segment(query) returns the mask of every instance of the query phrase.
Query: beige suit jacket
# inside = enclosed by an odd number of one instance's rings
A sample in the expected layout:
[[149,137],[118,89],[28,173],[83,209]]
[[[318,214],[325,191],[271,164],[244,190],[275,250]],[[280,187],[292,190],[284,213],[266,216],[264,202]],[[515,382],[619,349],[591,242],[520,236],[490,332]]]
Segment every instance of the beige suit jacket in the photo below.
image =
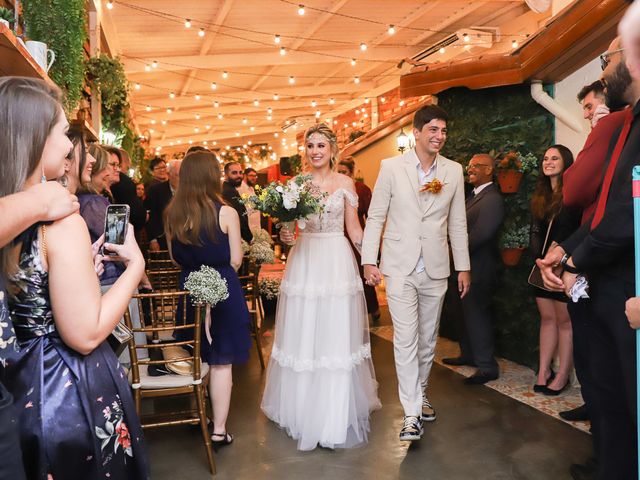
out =
[[422,253],[427,275],[433,279],[447,278],[450,274],[448,240],[451,246],[455,269],[459,271],[469,271],[470,266],[466,220],[463,171],[461,165],[438,154],[436,177],[445,185],[439,193],[420,192],[416,164],[419,160],[413,148],[405,154],[382,161],[369,210],[362,246],[362,264],[377,264],[381,234],[383,239],[380,269],[385,276],[408,276],[413,272]]

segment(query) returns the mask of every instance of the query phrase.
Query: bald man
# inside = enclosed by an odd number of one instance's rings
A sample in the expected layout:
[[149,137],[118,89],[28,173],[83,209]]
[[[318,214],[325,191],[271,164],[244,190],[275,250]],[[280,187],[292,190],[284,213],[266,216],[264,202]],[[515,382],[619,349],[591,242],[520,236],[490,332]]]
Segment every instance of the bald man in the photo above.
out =
[[468,295],[462,299],[464,318],[464,327],[460,333],[460,357],[443,359],[444,363],[454,365],[474,365],[478,370],[463,382],[468,385],[479,385],[498,378],[499,372],[497,363],[494,357],[493,323],[490,308],[491,295],[496,278],[496,264],[498,260],[497,235],[504,217],[504,205],[502,196],[493,182],[494,166],[494,159],[486,154],[476,154],[471,159],[467,167],[468,181],[474,188],[465,202],[471,266],[471,287]]

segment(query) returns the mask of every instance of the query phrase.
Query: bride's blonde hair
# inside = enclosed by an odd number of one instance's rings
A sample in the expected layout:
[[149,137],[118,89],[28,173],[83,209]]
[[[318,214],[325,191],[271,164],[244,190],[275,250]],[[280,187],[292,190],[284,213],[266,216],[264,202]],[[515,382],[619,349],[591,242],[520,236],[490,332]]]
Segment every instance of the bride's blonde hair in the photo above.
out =
[[339,150],[336,136],[332,129],[324,123],[319,123],[314,125],[313,125],[306,130],[304,137],[304,156],[305,166],[308,167],[308,161],[306,151],[306,144],[312,134],[320,134],[326,138],[330,145],[331,151],[330,168],[334,169],[339,160]]

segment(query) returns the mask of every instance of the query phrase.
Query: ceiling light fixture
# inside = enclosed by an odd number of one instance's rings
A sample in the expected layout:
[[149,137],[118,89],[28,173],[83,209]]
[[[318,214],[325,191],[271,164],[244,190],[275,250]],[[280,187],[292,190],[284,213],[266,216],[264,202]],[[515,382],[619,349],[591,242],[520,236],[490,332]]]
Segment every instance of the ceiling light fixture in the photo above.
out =
[[227,79],[229,75],[227,71],[223,71],[222,76],[222,78]]
[[204,28],[200,28],[200,29],[198,33],[198,34],[200,37],[204,37],[205,35],[205,30]]
[[107,9],[111,10],[112,8],[113,10],[113,6],[114,6],[112,1],[107,1],[106,4]]
[[155,59],[152,63],[152,67],[155,68],[157,68],[158,67],[158,63]]
[[286,50],[284,46],[280,48],[280,55],[282,56],[286,55]]
[[260,106],[259,105],[259,101],[258,99],[254,99],[253,104],[256,107]]
[[138,83],[135,84],[135,89],[138,90],[142,89],[141,88],[141,85]]
[[388,29],[388,34],[390,35],[394,35],[396,32],[395,26],[394,25],[390,25]]
[[295,82],[295,78],[292,76],[289,77],[289,82],[290,84],[294,84]]
[[184,25],[186,29],[191,28],[192,24],[191,25],[191,21],[190,19],[186,19]]
[[303,16],[305,13],[305,9],[304,5],[300,4],[299,5],[298,11],[298,15]]
[[354,79],[354,83],[359,84],[360,82],[360,80],[358,76],[355,76]]
[[367,50],[367,46],[363,41],[360,45],[360,49],[361,51],[365,51]]
[[216,82],[212,82],[211,85],[211,89],[215,90],[216,88],[217,90],[217,86]]
[[274,37],[274,43],[276,44],[280,44],[281,40],[280,35],[276,34]]

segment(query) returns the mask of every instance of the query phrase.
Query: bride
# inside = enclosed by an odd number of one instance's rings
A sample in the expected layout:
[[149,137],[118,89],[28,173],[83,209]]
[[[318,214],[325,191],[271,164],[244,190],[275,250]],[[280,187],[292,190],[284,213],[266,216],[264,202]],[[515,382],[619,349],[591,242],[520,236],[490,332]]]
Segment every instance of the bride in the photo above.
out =
[[[344,224],[352,242],[359,250],[363,234],[357,215],[358,200],[353,180],[332,170],[338,155],[336,135],[324,124],[316,124],[305,132],[305,153],[314,184],[327,193],[324,212],[320,215],[309,218],[289,256],[280,292],[276,315],[275,337],[261,407],[265,414],[298,441],[298,450],[312,450],[318,445],[328,448],[350,448],[366,442],[369,430],[369,415],[372,410],[382,407],[377,395],[377,383],[372,362],[365,300],[362,283],[354,256],[344,233]],[[293,242],[293,235],[282,228],[280,236],[285,243]]]

